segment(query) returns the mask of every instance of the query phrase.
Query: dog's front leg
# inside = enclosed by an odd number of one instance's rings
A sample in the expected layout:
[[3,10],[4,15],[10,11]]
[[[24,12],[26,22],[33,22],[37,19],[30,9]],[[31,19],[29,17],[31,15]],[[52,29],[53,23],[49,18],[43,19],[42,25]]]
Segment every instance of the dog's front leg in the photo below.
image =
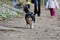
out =
[[31,26],[28,24],[26,24],[27,28],[29,28]]
[[32,22],[31,26],[30,24],[30,29],[33,29],[34,27],[34,22]]

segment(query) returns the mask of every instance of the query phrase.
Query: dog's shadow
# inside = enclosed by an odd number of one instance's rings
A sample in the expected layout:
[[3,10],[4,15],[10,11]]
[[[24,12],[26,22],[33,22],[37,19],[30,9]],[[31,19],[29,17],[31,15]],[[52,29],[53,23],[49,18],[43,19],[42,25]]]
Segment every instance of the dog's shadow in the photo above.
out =
[[22,29],[28,29],[28,27],[15,27],[13,28]]

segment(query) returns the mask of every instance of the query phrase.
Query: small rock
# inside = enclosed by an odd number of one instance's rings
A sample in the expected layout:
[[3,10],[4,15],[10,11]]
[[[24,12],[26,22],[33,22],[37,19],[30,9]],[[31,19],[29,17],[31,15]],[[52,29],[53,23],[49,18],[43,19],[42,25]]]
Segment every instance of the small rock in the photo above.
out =
[[59,27],[60,27],[59,23],[58,26]]
[[58,32],[56,36],[59,36]]
[[38,32],[35,33],[38,34]]
[[48,32],[48,29],[45,29],[44,32]]

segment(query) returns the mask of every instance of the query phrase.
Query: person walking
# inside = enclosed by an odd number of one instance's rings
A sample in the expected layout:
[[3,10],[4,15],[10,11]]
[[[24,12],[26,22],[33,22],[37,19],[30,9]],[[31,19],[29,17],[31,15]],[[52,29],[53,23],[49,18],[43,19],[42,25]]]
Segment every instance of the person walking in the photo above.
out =
[[55,9],[58,8],[59,10],[59,6],[56,0],[48,0],[47,4],[46,5],[46,9],[49,9],[50,11],[51,16],[53,17],[57,16],[55,14]]
[[40,16],[41,12],[41,10],[40,5],[41,7],[40,3],[41,5],[41,0],[34,0],[34,15],[38,14],[36,15]]

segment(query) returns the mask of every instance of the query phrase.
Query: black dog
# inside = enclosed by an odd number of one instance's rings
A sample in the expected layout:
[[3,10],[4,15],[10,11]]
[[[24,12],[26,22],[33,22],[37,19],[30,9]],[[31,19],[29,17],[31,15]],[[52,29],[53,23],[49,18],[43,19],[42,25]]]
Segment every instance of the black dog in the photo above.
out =
[[32,27],[33,29],[33,26],[35,22],[35,18],[33,14],[33,12],[30,12],[27,5],[25,5],[24,8],[24,12],[26,13],[25,18],[27,25],[27,27],[29,23],[31,29]]

